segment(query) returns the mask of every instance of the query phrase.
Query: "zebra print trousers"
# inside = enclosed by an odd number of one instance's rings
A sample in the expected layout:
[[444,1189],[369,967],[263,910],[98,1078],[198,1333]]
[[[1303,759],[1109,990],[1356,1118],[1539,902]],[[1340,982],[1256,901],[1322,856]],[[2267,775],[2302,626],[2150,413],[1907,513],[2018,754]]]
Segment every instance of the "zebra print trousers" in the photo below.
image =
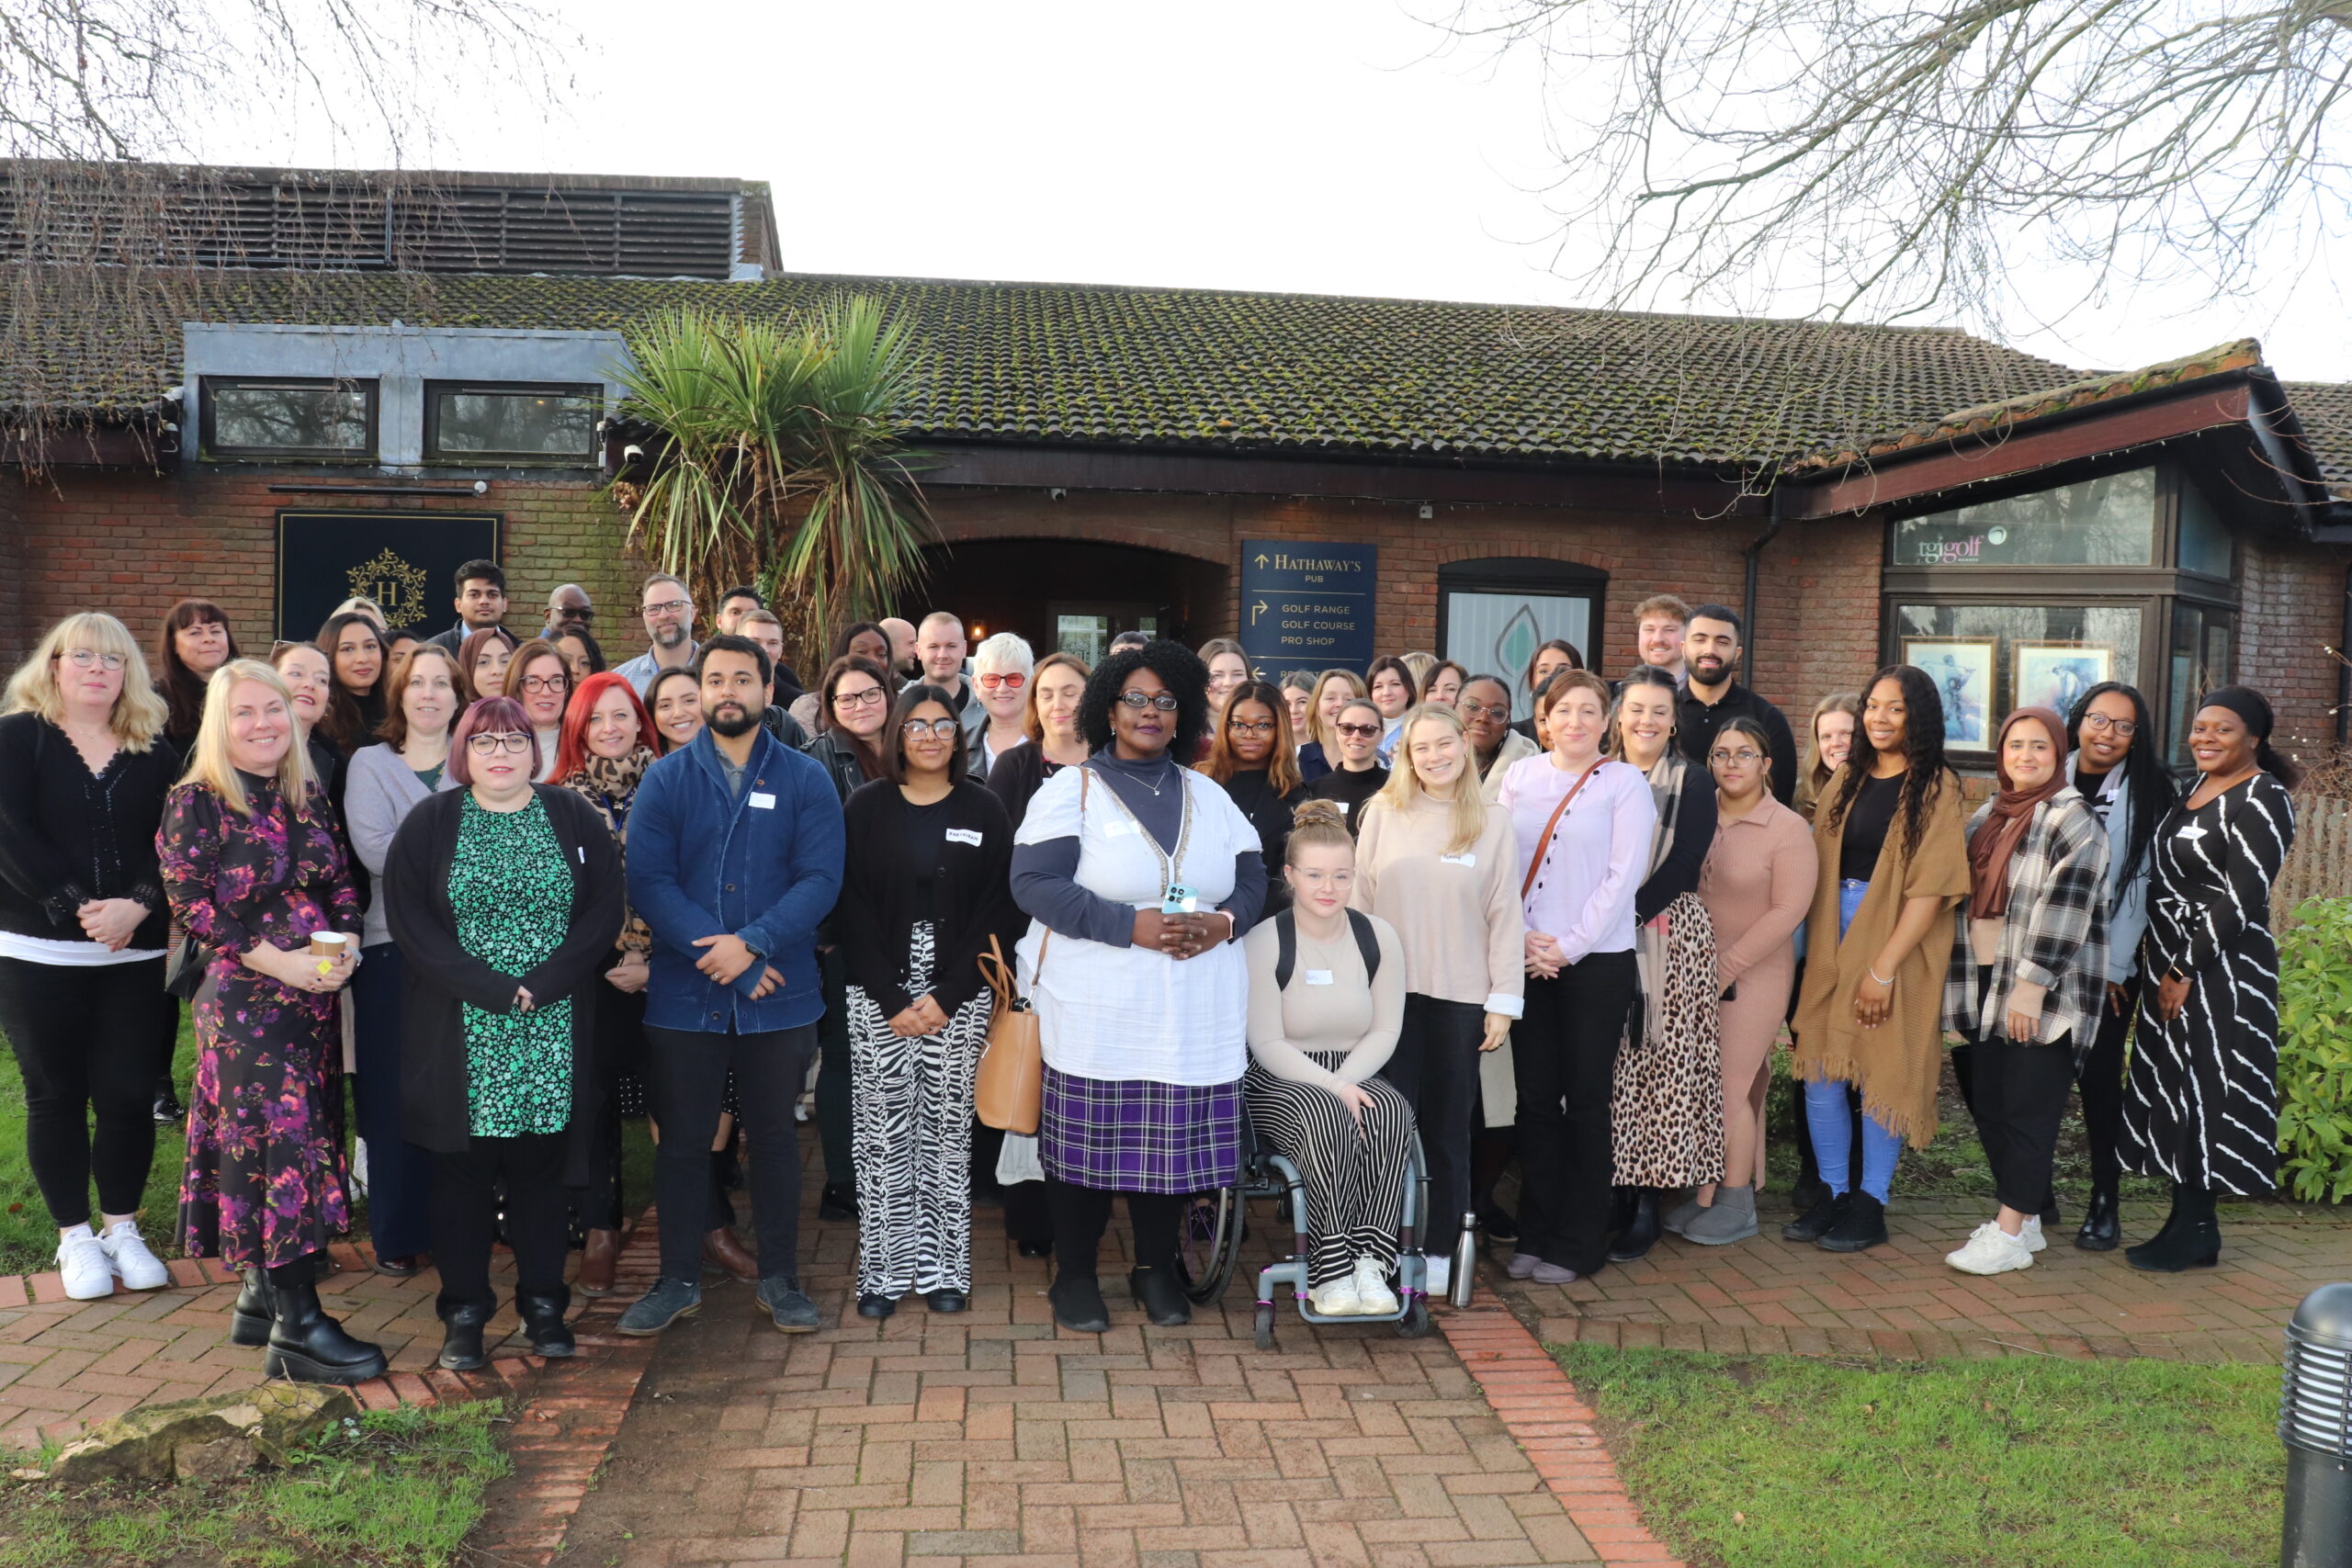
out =
[[[1322,1086],[1276,1077],[1252,1060],[1242,1083],[1253,1131],[1261,1145],[1288,1158],[1297,1167],[1303,1182],[1311,1245],[1309,1284],[1318,1285],[1351,1273],[1358,1258],[1369,1255],[1392,1267],[1397,1254],[1406,1174],[1414,1138],[1415,1120],[1407,1100],[1384,1078],[1374,1077],[1360,1084],[1372,1099],[1360,1127],[1353,1114]],[[1315,1063],[1335,1072],[1345,1059],[1345,1053],[1308,1053]]]
[[[940,1033],[908,1040],[893,1034],[880,1008],[854,983],[846,990],[850,1046],[852,1129],[859,1220],[858,1292],[890,1297],[971,1289],[970,1148],[976,1068],[986,1043],[991,999],[987,988],[958,1009]],[[934,953],[933,928],[923,922],[914,928],[906,989],[918,999],[930,989]]]

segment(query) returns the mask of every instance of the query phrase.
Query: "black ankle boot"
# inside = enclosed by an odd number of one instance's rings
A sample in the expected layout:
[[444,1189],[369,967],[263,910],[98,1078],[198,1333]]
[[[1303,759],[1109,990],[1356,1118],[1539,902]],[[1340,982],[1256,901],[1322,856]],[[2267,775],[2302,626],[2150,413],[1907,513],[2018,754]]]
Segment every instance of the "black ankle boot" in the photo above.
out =
[[1663,1232],[1656,1189],[1646,1188],[1634,1189],[1633,1211],[1627,1223],[1609,1249],[1607,1256],[1611,1262],[1625,1262],[1640,1259],[1655,1246]]
[[1883,1244],[1889,1239],[1883,1218],[1883,1206],[1878,1199],[1867,1191],[1858,1190],[1845,1197],[1844,1207],[1836,1223],[1815,1241],[1818,1247],[1835,1252],[1855,1252]]
[[485,1328],[495,1309],[493,1303],[469,1302],[444,1309],[440,1314],[445,1325],[445,1341],[438,1356],[438,1366],[450,1371],[478,1371],[486,1365]]
[[271,1272],[275,1314],[263,1364],[266,1375],[297,1382],[351,1384],[385,1375],[387,1362],[379,1347],[352,1338],[322,1308],[309,1260]]
[[2215,1209],[2216,1197],[2211,1189],[2176,1189],[2176,1221],[2152,1241],[2126,1249],[2126,1259],[2131,1267],[2143,1271],[2172,1273],[2217,1265],[2221,1241]]
[[252,1268],[244,1270],[242,1288],[232,1309],[232,1343],[243,1347],[256,1348],[267,1345],[274,1314],[274,1299],[266,1269]]
[[1608,1232],[1612,1235],[1623,1232],[1633,1224],[1636,1204],[1636,1189],[1626,1187],[1614,1187],[1611,1190],[1611,1204],[1607,1227]]
[[2120,1240],[2118,1194],[2113,1186],[2094,1186],[2085,1217],[2075,1239],[2075,1245],[2081,1249],[2094,1251],[2113,1250]]
[[1172,1270],[1163,1268],[1132,1269],[1128,1278],[1136,1303],[1145,1311],[1150,1323],[1158,1326],[1176,1326],[1191,1322],[1191,1303],[1173,1276]]
[[518,1292],[514,1301],[528,1342],[534,1353],[549,1358],[568,1358],[576,1354],[576,1339],[564,1319],[570,1292],[560,1285],[551,1293]]
[[1831,1194],[1824,1183],[1820,1195],[1798,1217],[1784,1224],[1781,1233],[1784,1239],[1802,1242],[1816,1242],[1842,1219],[1849,1205],[1849,1194]]
[[1101,1334],[1109,1331],[1108,1311],[1101,1292],[1098,1279],[1092,1276],[1060,1275],[1049,1286],[1048,1298],[1057,1325],[1077,1332]]

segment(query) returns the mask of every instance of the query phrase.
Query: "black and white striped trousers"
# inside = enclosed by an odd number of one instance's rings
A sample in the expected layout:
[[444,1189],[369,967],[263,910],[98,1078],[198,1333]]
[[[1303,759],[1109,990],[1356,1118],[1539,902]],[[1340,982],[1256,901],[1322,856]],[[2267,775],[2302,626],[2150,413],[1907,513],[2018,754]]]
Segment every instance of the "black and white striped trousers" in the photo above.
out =
[[[1350,1274],[1358,1257],[1371,1255],[1388,1267],[1396,1259],[1407,1170],[1415,1133],[1412,1112],[1405,1099],[1384,1078],[1374,1077],[1360,1085],[1372,1099],[1360,1127],[1351,1111],[1321,1085],[1286,1081],[1251,1061],[1243,1082],[1246,1105],[1260,1146],[1291,1159],[1303,1179],[1312,1250],[1308,1273],[1311,1286]],[[1345,1053],[1309,1053],[1318,1066],[1336,1071],[1345,1059]]]
[[[889,1297],[970,1289],[970,1146],[976,1068],[985,1045],[991,1001],[987,988],[956,1010],[940,1033],[908,1040],[893,1034],[879,1007],[854,983],[847,987],[853,1143],[859,1218],[858,1292]],[[918,998],[930,989],[933,961],[933,932],[928,923],[916,925],[906,987]]]

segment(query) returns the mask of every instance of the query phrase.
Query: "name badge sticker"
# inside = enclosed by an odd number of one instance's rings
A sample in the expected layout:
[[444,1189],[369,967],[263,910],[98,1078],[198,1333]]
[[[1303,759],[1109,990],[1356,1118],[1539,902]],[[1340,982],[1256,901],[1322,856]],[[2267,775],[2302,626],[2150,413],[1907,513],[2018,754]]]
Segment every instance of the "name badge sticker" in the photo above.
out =
[[1135,835],[1138,830],[1137,825],[1130,821],[1122,819],[1114,819],[1106,823],[1103,829],[1104,836],[1110,838],[1118,838]]
[[776,797],[773,793],[752,792],[749,796],[749,806],[755,809],[775,809]]
[[1468,852],[1446,854],[1440,857],[1442,863],[1470,867],[1475,867],[1476,863],[1476,852]]
[[983,833],[979,830],[966,829],[947,829],[944,834],[945,841],[978,847],[983,844]]
[[1304,983],[1310,986],[1329,986],[1334,984],[1332,972],[1328,970],[1310,970],[1303,971]]

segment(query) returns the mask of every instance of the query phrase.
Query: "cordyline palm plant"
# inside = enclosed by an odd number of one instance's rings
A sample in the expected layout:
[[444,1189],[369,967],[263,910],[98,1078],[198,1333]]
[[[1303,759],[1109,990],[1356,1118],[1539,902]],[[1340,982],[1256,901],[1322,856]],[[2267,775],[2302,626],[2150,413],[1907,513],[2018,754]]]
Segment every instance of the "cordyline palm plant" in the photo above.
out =
[[876,617],[920,570],[922,546],[935,536],[891,411],[903,404],[915,357],[909,333],[867,299],[835,299],[792,323],[748,321],[683,309],[654,317],[630,337],[634,362],[614,371],[627,391],[621,415],[656,427],[661,442],[649,444],[650,474],[634,490],[629,535],[661,568],[686,580],[698,603],[712,604],[729,584],[755,581],[784,610],[796,644],[816,645],[842,620]]

